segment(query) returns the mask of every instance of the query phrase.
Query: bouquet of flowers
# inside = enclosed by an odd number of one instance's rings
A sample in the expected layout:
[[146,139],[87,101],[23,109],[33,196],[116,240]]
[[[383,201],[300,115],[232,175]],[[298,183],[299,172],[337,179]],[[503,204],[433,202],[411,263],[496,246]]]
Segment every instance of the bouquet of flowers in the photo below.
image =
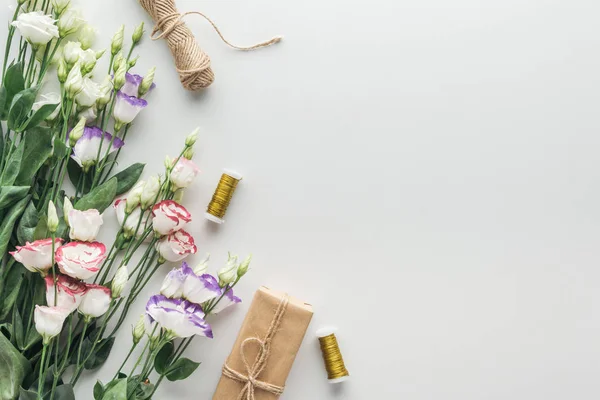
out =
[[[84,371],[96,369],[108,359],[117,333],[136,299],[163,263],[178,263],[197,250],[193,237],[183,229],[193,218],[181,203],[183,193],[200,171],[192,159],[198,130],[189,134],[177,158],[166,157],[164,174],[139,181],[145,165],[137,163],[113,174],[134,119],[148,104],[147,97],[154,88],[154,68],[143,77],[130,72],[138,60],[132,56],[144,33],[143,23],[134,29],[128,50],[125,44],[125,27],[121,27],[112,38],[107,71],[97,80],[96,65],[105,52],[92,50],[95,31],[66,0],[18,0],[8,30],[0,94],[0,343],[0,399],[74,399],[74,388]],[[192,270],[186,263],[169,273],[159,294],[149,299],[145,314],[133,330],[133,347],[109,383],[96,383],[94,399],[149,399],[165,377],[172,381],[188,378],[198,364],[182,356],[194,336],[213,337],[205,317],[241,300],[233,295],[233,288],[248,270],[250,258],[240,263],[232,256],[216,278],[206,273],[208,259]],[[110,248],[96,239],[103,223],[103,212],[111,206],[120,224]],[[143,351],[127,376],[122,372],[134,349],[146,337]],[[155,385],[148,379],[155,372],[158,376]],[[44,89],[55,84],[57,93]]]

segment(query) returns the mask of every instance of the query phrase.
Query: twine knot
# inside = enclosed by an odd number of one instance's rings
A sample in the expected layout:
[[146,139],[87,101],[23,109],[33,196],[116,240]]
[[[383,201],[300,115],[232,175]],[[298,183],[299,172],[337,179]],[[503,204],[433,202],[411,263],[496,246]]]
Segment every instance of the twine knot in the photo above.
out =
[[156,23],[151,35],[152,40],[165,39],[172,53],[180,80],[185,89],[195,91],[208,87],[214,80],[214,74],[211,68],[210,57],[200,48],[191,31],[182,20],[185,16],[193,14],[201,16],[211,24],[224,43],[235,49],[247,51],[269,46],[280,41],[282,37],[275,37],[270,40],[247,47],[236,46],[227,41],[212,20],[200,12],[188,12],[180,14],[177,9],[174,0],[139,0],[140,4],[149,14]]
[[[246,370],[246,374],[241,373],[233,369],[226,363],[223,367],[223,375],[229,378],[244,384],[237,400],[255,400],[255,390],[258,389],[280,396],[283,392],[285,387],[275,385],[259,380],[258,377],[267,365],[268,358],[270,354],[270,344],[280,324],[289,302],[289,297],[286,295],[279,304],[264,340],[256,337],[251,337],[244,340],[240,347],[242,361]],[[252,343],[259,345],[259,350],[256,359],[252,365],[248,362],[246,355],[246,346]]]

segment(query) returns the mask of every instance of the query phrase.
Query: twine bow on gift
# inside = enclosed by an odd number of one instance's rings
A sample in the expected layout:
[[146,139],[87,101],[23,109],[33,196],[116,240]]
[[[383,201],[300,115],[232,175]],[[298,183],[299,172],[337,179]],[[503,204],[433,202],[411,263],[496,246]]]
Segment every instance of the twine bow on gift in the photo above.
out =
[[211,62],[209,56],[200,47],[191,31],[182,20],[185,16],[193,14],[201,16],[211,24],[224,43],[235,49],[248,51],[272,45],[280,41],[282,37],[275,37],[270,40],[247,47],[236,46],[227,41],[212,20],[200,12],[187,12],[181,15],[177,9],[174,0],[139,0],[140,4],[150,15],[155,22],[155,26],[151,36],[153,40],[165,39],[172,53],[181,82],[185,89],[193,91],[208,87],[214,80],[214,74],[211,68]]
[[[241,345],[241,356],[246,372],[245,374],[239,372],[234,370],[226,364],[223,367],[223,375],[229,378],[244,384],[244,386],[236,400],[255,400],[255,389],[263,390],[278,396],[283,393],[285,387],[280,387],[257,379],[266,366],[270,353],[270,348],[271,342],[277,331],[289,303],[289,297],[286,295],[279,304],[269,328],[264,339],[253,337],[248,338],[243,341]],[[255,361],[251,366],[245,355],[246,346],[251,343],[256,343],[259,347],[259,351]]]

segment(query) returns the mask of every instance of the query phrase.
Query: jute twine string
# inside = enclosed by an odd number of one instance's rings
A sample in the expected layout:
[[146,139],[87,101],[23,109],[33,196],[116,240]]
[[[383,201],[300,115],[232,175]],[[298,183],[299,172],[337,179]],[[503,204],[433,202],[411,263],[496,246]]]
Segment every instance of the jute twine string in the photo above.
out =
[[139,0],[140,4],[149,14],[156,23],[151,36],[153,40],[165,39],[172,53],[180,80],[185,89],[195,91],[208,87],[214,80],[214,74],[211,68],[211,62],[209,56],[200,47],[191,31],[182,20],[187,15],[199,15],[208,21],[213,27],[224,43],[235,49],[247,51],[269,46],[280,41],[282,37],[275,37],[270,40],[247,47],[236,46],[227,41],[212,20],[200,12],[187,12],[181,15],[177,9],[174,0]]
[[[258,380],[257,378],[267,365],[268,358],[270,354],[270,348],[271,342],[277,331],[289,303],[289,297],[286,295],[279,304],[269,328],[264,339],[253,337],[248,338],[243,341],[241,345],[241,357],[247,374],[244,374],[234,370],[226,364],[223,367],[223,375],[229,378],[244,384],[244,386],[237,399],[238,400],[255,400],[255,389],[260,389],[279,396],[283,393],[285,387],[282,387]],[[245,352],[246,346],[251,343],[256,343],[259,347],[259,352],[254,364],[250,365],[246,357]]]

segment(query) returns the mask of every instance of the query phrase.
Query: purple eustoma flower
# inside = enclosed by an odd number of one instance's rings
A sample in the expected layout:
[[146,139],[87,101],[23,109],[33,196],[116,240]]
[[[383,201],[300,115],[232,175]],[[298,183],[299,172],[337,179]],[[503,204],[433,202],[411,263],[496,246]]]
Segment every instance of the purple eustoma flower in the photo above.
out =
[[86,169],[95,164],[97,160],[98,150],[102,145],[101,158],[108,154],[112,153],[124,145],[124,143],[120,138],[116,137],[113,139],[112,135],[106,132],[102,132],[98,127],[85,127],[83,135],[76,143],[73,149],[73,155],[71,156],[78,165]]
[[[241,302],[240,298],[234,295],[233,289],[229,289],[225,294],[222,299],[218,302],[210,312],[212,314],[216,314],[233,305]],[[222,289],[226,291],[226,288]]]
[[[125,84],[121,89],[122,92],[128,96],[135,97],[139,97],[139,88],[142,82],[143,78],[142,76],[135,74],[126,73],[126,80]],[[152,91],[156,86],[153,82],[148,92]]]
[[197,335],[212,338],[213,334],[210,326],[204,319],[205,315],[200,306],[181,299],[170,299],[162,295],[155,295],[150,298],[146,306],[146,313],[150,318],[150,322],[156,322],[160,327],[176,337],[185,338]]
[[138,98],[134,96],[130,96],[125,93],[121,91],[118,91],[115,105],[113,115],[116,121],[121,125],[129,124],[134,120],[141,110],[143,110],[148,104],[146,100]]
[[183,297],[192,302],[197,304],[201,304],[215,298],[221,294],[221,289],[216,278],[208,274],[204,274],[199,276],[195,274],[191,268],[184,262],[181,269],[186,278],[183,287]]

